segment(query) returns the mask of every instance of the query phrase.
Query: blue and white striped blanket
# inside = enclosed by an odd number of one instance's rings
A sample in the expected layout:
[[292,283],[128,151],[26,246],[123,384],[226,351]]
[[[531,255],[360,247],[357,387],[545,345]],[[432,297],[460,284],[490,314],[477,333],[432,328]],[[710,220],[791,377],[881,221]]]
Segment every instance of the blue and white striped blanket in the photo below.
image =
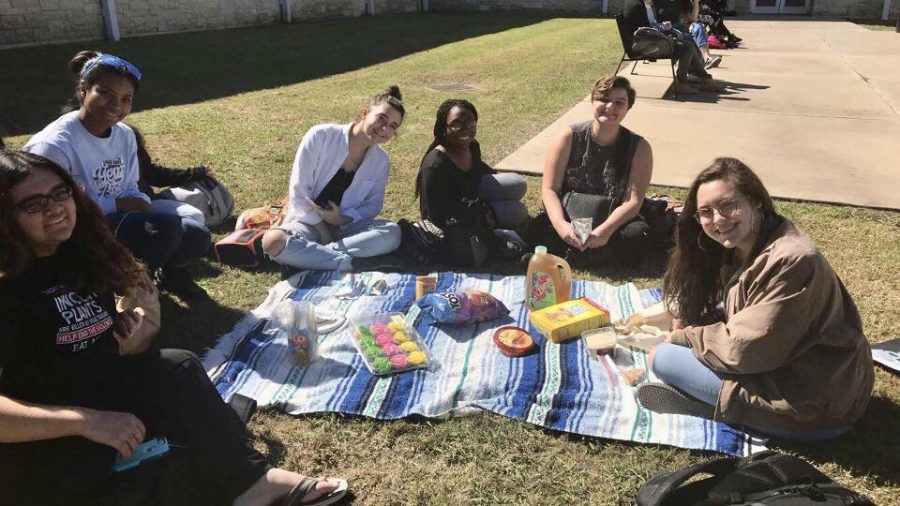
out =
[[[259,405],[297,414],[329,411],[392,420],[416,414],[428,417],[460,416],[481,409],[555,430],[606,438],[707,450],[743,456],[762,448],[757,441],[730,426],[693,417],[654,414],[640,407],[632,389],[620,374],[622,367],[646,367],[645,354],[620,350],[616,359],[591,360],[579,340],[557,345],[532,332],[541,350],[521,358],[506,358],[492,342],[493,329],[509,323],[528,328],[528,313],[524,306],[524,278],[520,276],[439,273],[438,291],[473,289],[489,292],[504,302],[511,311],[508,318],[476,325],[437,328],[420,316],[416,328],[431,352],[434,363],[432,368],[383,377],[372,376],[358,355],[349,335],[349,324],[319,337],[318,360],[306,367],[293,366],[285,338],[265,331],[265,322],[276,304],[286,298],[311,301],[318,307],[350,316],[392,311],[406,312],[414,300],[415,276],[408,274],[361,273],[341,275],[307,272],[274,286],[265,302],[246,317],[205,356],[204,363],[218,391],[227,401],[235,392],[256,399]],[[608,308],[614,321],[659,301],[660,290],[638,290],[631,284],[615,287],[601,282],[575,281],[573,296],[586,296]],[[381,296],[366,295],[380,278],[385,280],[389,289]]]

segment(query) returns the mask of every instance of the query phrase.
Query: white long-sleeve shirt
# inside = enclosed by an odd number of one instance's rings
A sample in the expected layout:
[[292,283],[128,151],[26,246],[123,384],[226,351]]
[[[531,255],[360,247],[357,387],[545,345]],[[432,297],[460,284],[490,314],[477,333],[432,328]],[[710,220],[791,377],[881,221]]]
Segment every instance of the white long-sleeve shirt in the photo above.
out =
[[[314,226],[323,220],[305,201],[305,196],[314,201],[341,167],[349,153],[349,134],[353,125],[322,124],[313,127],[303,136],[292,166],[289,190],[289,211],[286,221],[297,221]],[[353,218],[350,223],[374,219],[382,209],[385,189],[388,177],[389,161],[387,153],[378,145],[373,145],[367,151],[340,203],[341,214]]]
[[55,162],[70,173],[78,184],[84,187],[87,194],[100,206],[105,214],[116,212],[116,200],[123,198],[138,198],[150,203],[150,198],[138,189],[139,171],[136,140],[133,130],[121,122],[113,126],[109,137],[103,138],[93,135],[81,124],[77,110],[63,115],[36,134],[23,147],[24,151],[43,156]]

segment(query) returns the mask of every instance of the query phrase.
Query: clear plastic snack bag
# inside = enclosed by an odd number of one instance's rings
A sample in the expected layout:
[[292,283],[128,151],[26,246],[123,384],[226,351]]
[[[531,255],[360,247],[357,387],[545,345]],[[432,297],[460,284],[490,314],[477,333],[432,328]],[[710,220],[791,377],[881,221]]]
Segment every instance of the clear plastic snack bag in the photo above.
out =
[[275,308],[270,319],[268,326],[276,331],[285,335],[289,346],[291,359],[294,364],[306,366],[317,358],[317,343],[318,333],[314,306],[308,302],[300,301],[285,300],[278,304]]

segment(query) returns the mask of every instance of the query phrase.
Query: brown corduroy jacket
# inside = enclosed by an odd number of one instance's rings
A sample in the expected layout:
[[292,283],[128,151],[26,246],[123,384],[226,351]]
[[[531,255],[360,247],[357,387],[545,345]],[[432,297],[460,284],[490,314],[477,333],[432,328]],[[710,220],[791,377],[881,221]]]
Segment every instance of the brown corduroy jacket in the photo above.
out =
[[873,389],[874,373],[870,347],[864,335],[858,310],[838,276],[809,239],[790,222],[784,221],[774,227],[758,246],[759,253],[740,268],[722,268],[726,285],[725,322],[675,331],[670,338],[673,343],[689,347],[701,361],[724,378],[714,418],[733,424],[783,431],[803,431],[849,427],[864,413]]

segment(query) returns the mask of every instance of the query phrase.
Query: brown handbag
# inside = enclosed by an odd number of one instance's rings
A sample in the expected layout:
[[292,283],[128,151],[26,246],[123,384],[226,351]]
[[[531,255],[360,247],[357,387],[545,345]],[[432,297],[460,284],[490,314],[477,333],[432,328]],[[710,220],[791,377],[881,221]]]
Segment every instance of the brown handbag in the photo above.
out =
[[153,338],[159,331],[161,327],[161,313],[159,301],[159,293],[155,285],[145,272],[139,284],[134,287],[125,294],[116,298],[116,309],[120,312],[129,309],[141,308],[144,314],[141,325],[127,341],[119,342],[119,355],[130,355],[142,353],[148,348]]

